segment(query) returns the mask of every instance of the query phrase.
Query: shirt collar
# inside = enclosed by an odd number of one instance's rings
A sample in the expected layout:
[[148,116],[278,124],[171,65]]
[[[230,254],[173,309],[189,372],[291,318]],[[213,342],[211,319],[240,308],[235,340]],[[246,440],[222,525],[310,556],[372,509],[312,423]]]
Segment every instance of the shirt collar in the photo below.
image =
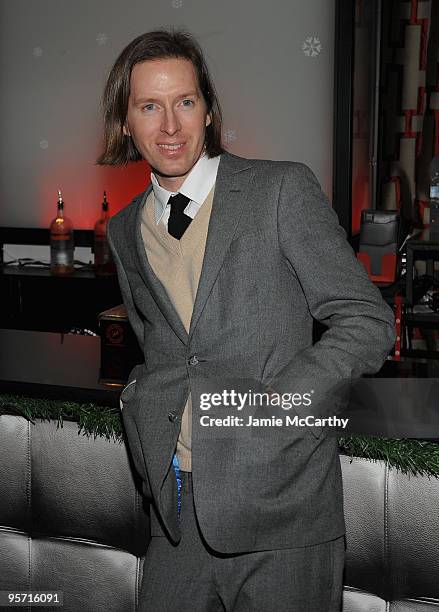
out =
[[[198,160],[178,191],[190,199],[200,205],[202,204],[211,190],[215,183],[220,159],[220,155],[213,158],[210,158],[204,153]],[[155,199],[155,217],[156,223],[159,223],[163,215],[170,196],[176,194],[160,186],[154,173],[151,171],[151,181]]]

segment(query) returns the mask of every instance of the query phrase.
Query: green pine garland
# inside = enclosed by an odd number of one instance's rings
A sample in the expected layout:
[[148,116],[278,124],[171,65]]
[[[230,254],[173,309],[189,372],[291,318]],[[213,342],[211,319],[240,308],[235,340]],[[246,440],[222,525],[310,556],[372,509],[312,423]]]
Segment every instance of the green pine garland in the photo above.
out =
[[4,412],[17,414],[24,417],[33,423],[35,419],[57,420],[57,427],[63,427],[63,420],[76,421],[78,425],[78,434],[82,434],[95,437],[99,436],[104,437],[108,440],[123,441],[122,425],[119,408],[115,408],[98,406],[92,403],[82,404],[64,401],[38,399],[12,395],[0,395],[0,413]]
[[383,460],[391,467],[395,468],[406,474],[434,476],[439,476],[439,444],[433,441],[413,439],[393,439],[358,436],[351,436],[338,438],[340,449],[343,453],[352,457],[363,457],[373,461]]
[[[85,404],[52,400],[35,399],[14,395],[0,395],[0,413],[10,413],[22,416],[32,422],[36,419],[57,421],[57,427],[62,427],[63,420],[76,421],[78,425],[78,434],[95,437],[99,436],[119,442],[123,441],[123,429],[120,410],[116,408],[97,406],[91,403]],[[439,477],[439,444],[432,441],[409,439],[391,439],[355,436],[339,437],[339,444],[341,452],[351,457],[363,457],[372,461],[384,460],[391,467],[397,469],[406,474],[434,476]]]

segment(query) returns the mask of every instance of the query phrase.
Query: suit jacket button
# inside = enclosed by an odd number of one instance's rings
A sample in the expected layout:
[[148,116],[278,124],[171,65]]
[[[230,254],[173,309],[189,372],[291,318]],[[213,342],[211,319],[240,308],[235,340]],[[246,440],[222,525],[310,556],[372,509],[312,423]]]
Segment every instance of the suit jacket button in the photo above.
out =
[[170,422],[174,422],[178,419],[178,415],[174,412],[170,412],[168,415],[168,418]]
[[188,364],[192,366],[194,366],[198,364],[199,362],[196,356],[197,355],[192,355],[188,361]]

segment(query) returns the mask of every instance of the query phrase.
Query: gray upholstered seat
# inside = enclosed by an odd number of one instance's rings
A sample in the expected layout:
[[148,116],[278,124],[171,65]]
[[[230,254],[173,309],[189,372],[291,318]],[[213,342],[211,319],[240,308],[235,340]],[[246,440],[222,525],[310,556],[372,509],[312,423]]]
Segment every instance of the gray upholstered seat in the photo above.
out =
[[[149,542],[149,517],[124,444],[78,435],[77,423],[65,422],[63,428],[57,430],[55,423],[39,421],[34,425],[17,416],[0,415],[0,590],[12,589],[57,590],[64,591],[64,612],[134,612],[142,574],[142,560]],[[439,608],[439,480],[422,477],[408,477],[379,463],[342,457],[348,549],[345,575],[344,612],[429,612]]]

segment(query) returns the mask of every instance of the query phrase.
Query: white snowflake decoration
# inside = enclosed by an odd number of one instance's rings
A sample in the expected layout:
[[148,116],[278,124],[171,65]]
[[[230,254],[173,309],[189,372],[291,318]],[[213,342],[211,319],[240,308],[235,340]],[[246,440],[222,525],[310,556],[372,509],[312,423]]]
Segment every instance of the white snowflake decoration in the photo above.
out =
[[309,57],[315,57],[321,53],[322,49],[322,45],[318,37],[309,36],[311,37],[306,38],[302,45],[302,49],[305,55]]
[[237,140],[237,135],[235,130],[227,130],[224,135],[224,138],[227,143],[229,143]]
[[97,40],[98,45],[104,45],[106,44],[108,40],[108,36],[104,33],[98,33],[96,37],[96,42]]
[[176,9],[182,8],[183,2],[182,0],[172,0],[172,7]]
[[32,53],[33,57],[37,59],[41,57],[43,53],[43,49],[42,48],[37,46],[38,47],[34,47]]
[[47,149],[49,145],[48,141],[44,139],[40,141],[39,145],[41,149]]

